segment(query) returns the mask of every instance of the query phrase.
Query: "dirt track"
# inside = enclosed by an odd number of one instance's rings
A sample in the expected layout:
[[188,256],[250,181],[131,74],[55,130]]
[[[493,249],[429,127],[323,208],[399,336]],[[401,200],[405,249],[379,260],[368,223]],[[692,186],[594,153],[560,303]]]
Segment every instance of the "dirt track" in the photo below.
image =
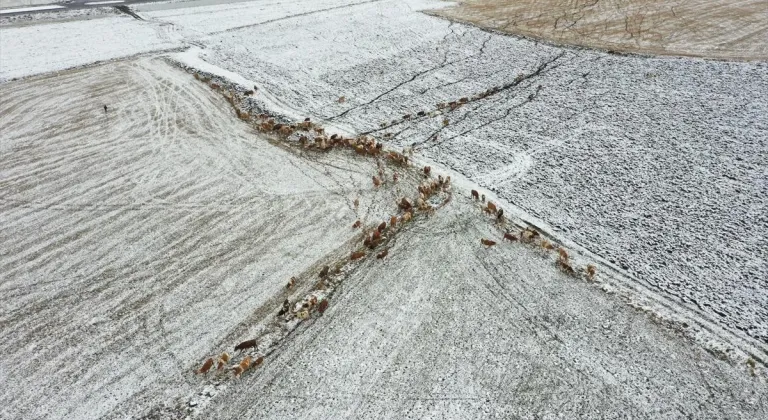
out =
[[764,0],[747,0],[735,2],[726,0],[654,0],[648,1],[626,0],[465,0],[456,7],[437,10],[435,14],[455,20],[468,22],[484,27],[551,41],[558,43],[635,53],[692,56],[736,60],[768,60],[768,6]]

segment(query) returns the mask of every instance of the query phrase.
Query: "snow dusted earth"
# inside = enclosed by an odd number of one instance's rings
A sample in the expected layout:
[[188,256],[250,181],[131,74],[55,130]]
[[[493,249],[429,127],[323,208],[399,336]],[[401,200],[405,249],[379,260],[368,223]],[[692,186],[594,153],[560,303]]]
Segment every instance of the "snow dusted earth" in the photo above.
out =
[[200,417],[249,418],[562,418],[760,418],[768,414],[767,388],[736,374],[729,366],[649,321],[645,315],[608,298],[598,288],[586,287],[557,271],[540,253],[520,244],[508,244],[488,250],[478,246],[478,238],[498,235],[468,198],[457,197],[451,206],[409,228],[390,249],[389,261],[369,260],[357,269],[325,315],[308,325],[286,344],[286,349],[256,374],[225,386]]
[[170,49],[181,46],[161,27],[139,23],[134,19],[124,15],[97,19],[81,20],[62,22],[47,22],[16,27],[0,26],[0,48],[2,55],[0,62],[0,81],[35,74],[60,70],[106,60],[166,49]]
[[51,0],[0,0],[0,9],[5,8],[20,8],[24,6],[29,6],[46,5],[50,4],[59,3],[59,2]]
[[[374,191],[369,173],[375,172],[375,162],[330,157],[306,161],[264,141],[238,120],[225,100],[187,74],[158,59],[143,59],[0,85],[3,137],[0,163],[3,231],[0,237],[2,284],[2,341],[0,418],[99,418],[149,386],[157,394],[159,382],[191,370],[191,365],[220,342],[229,346],[232,332],[248,333],[248,316],[278,305],[287,280],[316,264],[358,234],[350,227],[358,217],[366,223],[384,218],[382,203],[393,203],[399,190]],[[358,215],[352,203],[357,198],[366,212]]]
[[[487,32],[413,11],[437,6],[441,3],[375,1],[282,19],[259,20],[248,26],[238,19],[231,29],[200,38],[204,60],[252,80],[291,107],[359,132],[392,133],[391,144],[402,146],[417,144],[424,157],[458,172],[516,206],[636,279],[768,345],[768,119],[768,65],[764,63],[734,63],[686,59],[619,56],[585,50],[565,49]],[[402,115],[434,111],[438,104],[476,95],[496,86],[504,90],[442,115],[402,120]],[[203,31],[206,21],[177,19],[190,30]],[[207,13],[207,21],[218,21],[217,13]]]
[[[768,357],[768,65],[621,55],[559,47],[491,32],[422,13],[450,5],[432,0],[177,2],[137,6],[137,18],[122,16],[0,25],[0,289],[4,297],[0,310],[0,418],[586,418],[594,417],[760,419],[768,417],[768,393],[764,365]],[[239,119],[222,95],[171,62],[222,75],[244,89],[258,88],[251,101],[262,109],[300,120],[307,116],[345,134],[370,133],[394,148],[414,147],[417,160],[455,178],[450,201],[430,216],[420,215],[392,238],[386,259],[367,257],[331,276],[339,285],[327,311],[304,322],[275,323],[284,298],[296,302],[314,286],[321,266],[348,258],[362,238],[353,221],[372,227],[398,210],[395,201],[413,191],[421,175],[403,169],[399,183],[373,188],[376,161],[345,151],[313,153],[267,138]],[[501,205],[512,222],[536,225],[549,239],[568,248],[575,265],[597,264],[597,282],[589,283],[558,271],[551,251],[501,240],[502,233],[468,196],[473,187]],[[227,350],[239,363],[246,354],[266,355],[263,365],[235,379],[229,371],[194,375],[205,359]],[[233,345],[258,336],[255,349],[233,354]],[[465,97],[466,103],[453,109],[439,105]],[[481,247],[480,237],[497,240],[495,248]]]

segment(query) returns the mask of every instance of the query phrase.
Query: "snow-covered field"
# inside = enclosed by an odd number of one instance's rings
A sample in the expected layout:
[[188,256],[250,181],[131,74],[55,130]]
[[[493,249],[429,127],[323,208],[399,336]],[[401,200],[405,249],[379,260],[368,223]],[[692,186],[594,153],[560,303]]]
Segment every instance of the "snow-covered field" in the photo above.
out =
[[58,3],[61,3],[61,1],[49,0],[0,0],[0,9],[11,8],[20,8],[32,6],[46,5]]
[[[0,291],[5,296],[0,307],[0,418],[349,418],[588,418],[618,416],[637,418],[767,418],[768,406],[764,361],[768,359],[768,65],[628,56],[551,46],[490,32],[421,13],[450,4],[431,0],[296,1],[258,1],[211,5],[209,1],[146,5],[136,9],[142,20],[126,16],[2,26],[0,42]],[[230,374],[193,375],[205,359],[264,332],[285,298],[294,300],[315,284],[320,267],[347,257],[361,239],[354,220],[374,225],[397,210],[396,199],[415,190],[416,170],[402,172],[400,182],[373,189],[376,161],[347,152],[312,153],[268,139],[240,120],[220,94],[163,58],[228,77],[246,89],[257,88],[252,103],[297,119],[309,116],[336,131],[373,134],[395,148],[415,146],[417,160],[455,178],[452,200],[430,217],[419,216],[392,239],[386,259],[367,258],[334,276],[341,282],[328,310],[275,340],[262,367],[235,380]],[[563,274],[544,249],[501,241],[502,234],[467,196],[473,187],[502,205],[510,219],[532,223],[569,248],[574,261],[598,265],[596,284]],[[747,352],[757,359],[756,371],[744,363]],[[142,57],[96,65],[90,63],[137,55]],[[493,248],[481,247],[480,237],[500,242]],[[465,97],[461,107],[440,105]],[[292,275],[299,279],[296,287],[285,289]],[[161,52],[192,47],[184,53]]]
[[[94,418],[109,413],[126,400],[138,402],[140,392],[163,397],[162,383],[168,378],[177,379],[202,357],[237,331],[248,332],[253,314],[279,306],[287,280],[318,263],[359,233],[350,227],[358,217],[366,223],[381,219],[398,194],[398,189],[373,189],[370,174],[376,172],[375,162],[331,156],[308,160],[269,144],[237,120],[228,104],[215,92],[159,59],[142,59],[0,85],[3,141],[0,145],[0,217],[3,227],[0,237],[1,306],[0,418]],[[359,197],[360,215],[351,203]]]
[[0,81],[36,74],[62,70],[95,62],[130,56],[155,51],[180,47],[180,43],[170,27],[139,21],[125,15],[96,19],[56,22],[51,22],[13,27],[6,26],[0,27],[0,52]]
[[[239,19],[233,29],[199,38],[205,60],[248,78],[291,106],[358,132],[392,133],[392,145],[418,144],[424,157],[456,171],[521,208],[565,237],[625,271],[629,276],[764,343],[768,343],[768,197],[766,168],[768,144],[768,66],[764,63],[731,63],[688,59],[628,57],[584,50],[564,49],[487,32],[416,12],[443,3],[378,1],[248,25]],[[478,95],[494,87],[504,87],[497,92],[441,115],[403,120],[402,115],[434,111],[438,104]],[[198,32],[205,23],[193,22],[191,28]],[[206,19],[216,21],[218,13],[209,13]]]
[[321,15],[326,12],[338,9],[346,9],[355,5],[380,2],[382,0],[299,0],[287,2],[282,0],[275,0],[236,2],[232,4],[208,4],[203,0],[200,6],[191,8],[189,3],[177,3],[161,4],[149,3],[136,6],[136,10],[143,14],[159,21],[172,23],[182,30],[188,30],[191,37],[196,35],[216,33],[243,27],[273,23],[286,19],[293,19],[297,16],[304,16]]
[[759,419],[768,415],[765,383],[734,373],[731,366],[679,338],[596,289],[564,276],[539,253],[522,244],[504,244],[487,250],[479,245],[479,238],[499,235],[468,199],[457,196],[450,206],[417,224],[397,239],[386,261],[369,260],[354,273],[327,312],[296,335],[274,359],[256,374],[226,385],[200,415],[206,418],[365,418],[388,419],[417,418],[584,418],[720,418]]

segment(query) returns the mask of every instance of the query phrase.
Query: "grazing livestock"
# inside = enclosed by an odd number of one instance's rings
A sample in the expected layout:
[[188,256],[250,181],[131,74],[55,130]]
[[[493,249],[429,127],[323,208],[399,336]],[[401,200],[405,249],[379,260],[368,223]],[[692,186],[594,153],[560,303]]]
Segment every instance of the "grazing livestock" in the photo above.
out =
[[586,267],[587,275],[588,279],[591,280],[593,279],[596,273],[596,268],[594,265],[590,264]]
[[212,358],[208,358],[204,363],[202,367],[195,372],[199,374],[204,374],[208,372],[212,366],[214,362]]
[[318,312],[322,314],[323,313],[324,313],[327,308],[329,304],[328,300],[325,300],[325,299],[321,301],[318,306]]
[[243,342],[242,342],[235,346],[235,351],[245,350],[246,349],[256,347],[257,343],[257,339],[250,339],[252,340],[247,340]]

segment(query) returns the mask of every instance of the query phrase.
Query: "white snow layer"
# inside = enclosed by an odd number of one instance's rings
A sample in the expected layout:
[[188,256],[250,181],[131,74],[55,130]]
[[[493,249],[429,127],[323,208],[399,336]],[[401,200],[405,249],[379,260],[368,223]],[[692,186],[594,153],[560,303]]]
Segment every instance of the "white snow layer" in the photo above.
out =
[[26,6],[30,6],[45,5],[55,3],[59,3],[62,1],[46,0],[0,0],[0,9],[10,8],[14,8]]
[[[729,63],[694,59],[621,56],[587,50],[561,48],[485,31],[419,13],[420,9],[443,6],[442,2],[375,1],[341,7],[319,7],[316,3],[287,19],[279,5],[263,12],[271,18],[240,16],[230,24],[219,24],[211,35],[200,34],[204,60],[253,82],[291,109],[302,110],[329,123],[376,135],[393,134],[390,142],[398,146],[418,145],[424,157],[460,173],[502,199],[515,204],[565,239],[581,246],[626,275],[729,328],[768,344],[768,240],[766,158],[768,131],[768,68],[765,63]],[[495,87],[501,90],[451,112],[403,121],[402,115],[436,110],[437,104],[477,95]],[[208,10],[206,22],[228,19],[237,5]],[[207,25],[195,20],[190,26],[201,32]],[[167,17],[182,26],[186,16]]]
[[25,7],[19,8],[1,9],[0,14],[20,13],[27,12],[34,12],[60,9],[64,8],[63,6],[53,5],[45,6]]
[[62,70],[95,62],[177,47],[181,45],[172,34],[169,27],[141,21],[125,16],[80,21],[58,22],[16,27],[2,27],[0,39],[0,81],[47,72]]

